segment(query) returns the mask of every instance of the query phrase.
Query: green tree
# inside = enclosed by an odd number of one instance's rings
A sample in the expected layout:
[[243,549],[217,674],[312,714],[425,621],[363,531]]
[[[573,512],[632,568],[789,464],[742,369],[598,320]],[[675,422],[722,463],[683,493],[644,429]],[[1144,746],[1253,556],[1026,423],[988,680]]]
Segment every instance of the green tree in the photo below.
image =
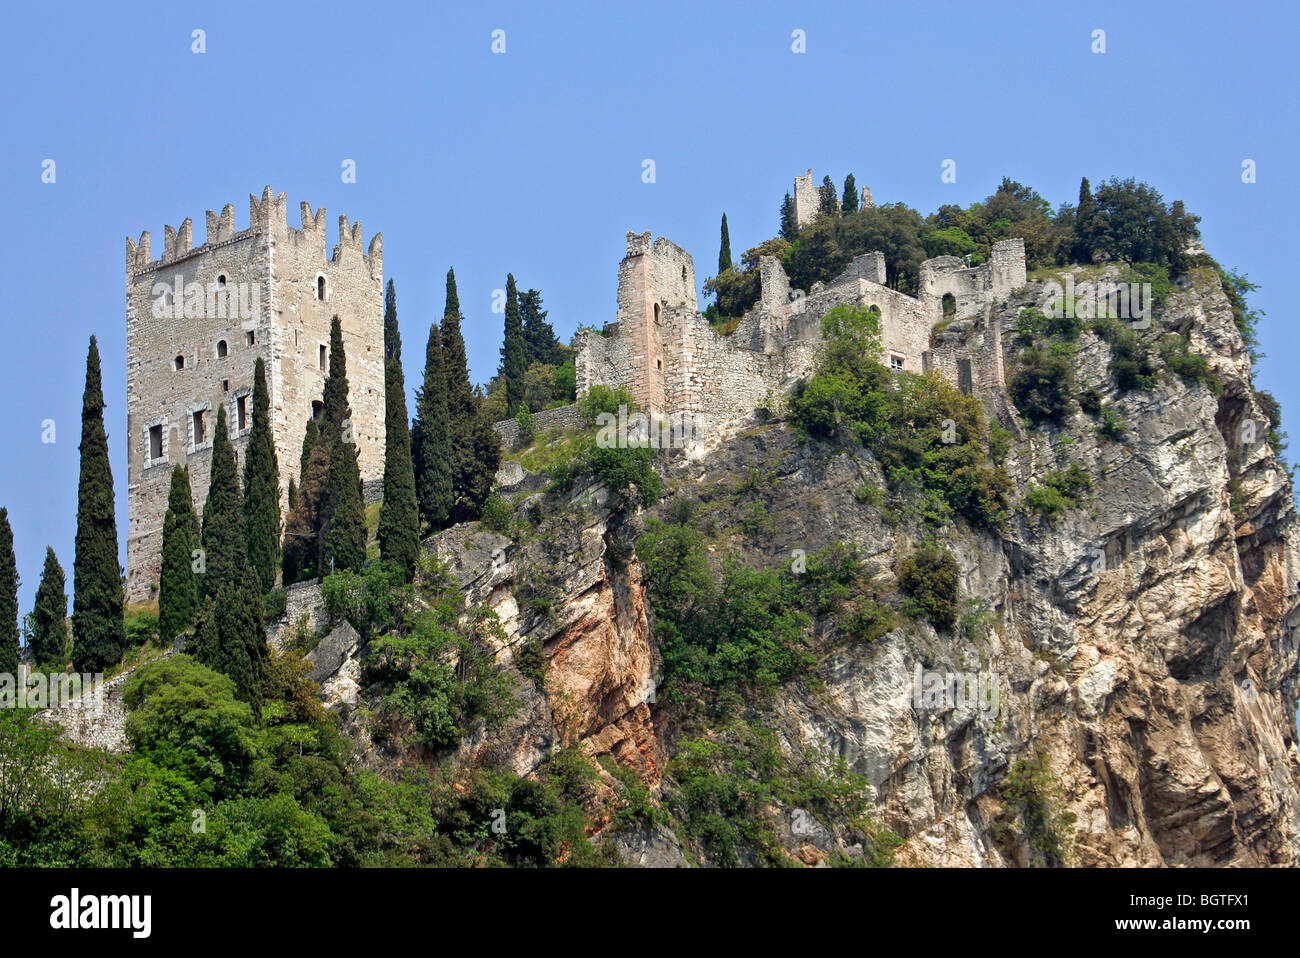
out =
[[61,670],[66,661],[68,633],[67,628],[67,603],[65,574],[58,561],[52,548],[47,547],[43,571],[35,597],[30,644],[31,658],[38,667],[53,666]]
[[719,275],[733,268],[729,232],[725,211],[722,215],[720,247],[718,266]]
[[19,579],[13,545],[13,535],[6,508],[0,508],[0,673],[17,674],[20,655],[18,624],[18,594]]
[[1073,258],[1079,263],[1090,263],[1092,258],[1092,237],[1093,223],[1096,207],[1088,178],[1083,176],[1080,184],[1078,202],[1075,214],[1076,243],[1073,252]]
[[413,470],[410,426],[407,416],[404,379],[401,363],[401,344],[396,312],[395,288],[391,278],[387,286],[385,309],[385,421],[386,441],[383,483],[383,499],[377,533],[382,558],[399,564],[405,571],[408,578],[412,576],[419,550],[419,524],[415,475]]
[[846,177],[844,184],[841,206],[842,213],[852,213],[858,211],[859,207],[859,196],[854,175],[850,172]]
[[819,191],[820,197],[819,213],[834,216],[840,211],[839,199],[831,179],[828,174],[824,179]]
[[794,204],[791,195],[787,192],[784,197],[780,210],[779,225],[779,237],[789,242],[794,242],[798,237],[798,226],[795,214]]
[[74,639],[72,662],[78,672],[100,672],[119,661],[125,648],[124,593],[117,548],[117,536],[111,466],[104,423],[100,361],[96,340],[93,335],[90,340],[83,397],[77,524],[74,561],[74,590],[72,624]]
[[538,364],[560,366],[570,359],[570,351],[560,343],[547,319],[547,311],[542,308],[542,300],[540,292],[534,288],[519,294],[519,308],[523,324],[526,368],[530,368]]
[[324,438],[329,444],[329,502],[328,532],[325,538],[329,565],[332,570],[346,569],[359,570],[365,561],[366,533],[364,502],[348,396],[349,386],[346,371],[346,358],[339,317],[335,316],[331,322],[329,375],[324,386],[325,424]]
[[172,470],[168,507],[164,517],[159,594],[159,634],[163,641],[170,642],[178,635],[193,628],[198,611],[198,585],[193,564],[193,552],[199,545],[199,530],[197,517],[193,509],[192,494],[187,468],[177,463]]
[[514,415],[524,398],[524,379],[526,368],[522,320],[520,315],[517,289],[513,275],[509,273],[507,279],[504,324],[504,341],[501,350],[501,371],[506,393],[507,415]]
[[203,568],[201,582],[204,604],[195,631],[194,654],[200,662],[229,676],[238,688],[241,699],[258,704],[268,657],[262,622],[261,591],[248,562],[243,510],[234,452],[230,443],[224,405],[219,406],[212,448],[208,496],[203,512],[201,533]]
[[456,283],[453,270],[449,269],[446,280],[446,302],[443,320],[440,326],[443,354],[443,367],[445,379],[449,422],[462,427],[453,431],[453,445],[470,432],[468,425],[477,406],[469,379],[465,345],[461,329],[462,317],[460,312]]
[[255,363],[253,397],[252,427],[247,446],[243,479],[244,491],[244,506],[249,562],[263,594],[272,591],[281,562],[281,524],[279,474],[270,421],[268,392],[264,360],[259,356]]
[[411,451],[419,516],[430,531],[437,531],[445,527],[452,508],[453,499],[452,480],[454,465],[452,454],[446,383],[443,364],[445,357],[438,323],[431,323],[428,335],[423,383],[416,395],[416,416],[411,428]]

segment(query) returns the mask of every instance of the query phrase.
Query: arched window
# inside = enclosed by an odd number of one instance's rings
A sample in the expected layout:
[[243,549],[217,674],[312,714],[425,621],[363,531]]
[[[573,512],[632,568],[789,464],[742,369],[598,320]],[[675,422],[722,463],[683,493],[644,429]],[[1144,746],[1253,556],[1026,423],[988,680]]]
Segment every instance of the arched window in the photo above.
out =
[[656,324],[660,323],[660,313],[661,309],[659,303],[655,303],[653,309],[653,317]]
[[227,341],[222,340],[217,342],[216,347],[216,354],[217,358],[226,358],[228,351]]
[[326,301],[326,280],[324,276],[318,276],[317,283],[317,299],[320,301]]
[[217,276],[217,284],[219,288],[223,289],[226,287],[227,279],[224,273]]
[[183,355],[177,355],[174,359],[174,369],[178,371],[184,368],[185,361]]
[[312,402],[311,409],[311,419],[318,422],[323,419],[324,406],[322,401],[317,400]]
[[956,300],[954,295],[950,293],[945,293],[942,298],[942,314],[946,317],[955,316],[957,305]]

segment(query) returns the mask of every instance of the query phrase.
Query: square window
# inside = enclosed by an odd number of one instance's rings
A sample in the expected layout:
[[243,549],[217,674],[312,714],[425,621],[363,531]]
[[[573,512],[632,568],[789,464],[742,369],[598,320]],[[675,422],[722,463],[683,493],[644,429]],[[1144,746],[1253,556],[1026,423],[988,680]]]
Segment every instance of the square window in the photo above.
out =
[[904,358],[896,355],[891,355],[890,360],[890,366],[892,370],[904,370]]

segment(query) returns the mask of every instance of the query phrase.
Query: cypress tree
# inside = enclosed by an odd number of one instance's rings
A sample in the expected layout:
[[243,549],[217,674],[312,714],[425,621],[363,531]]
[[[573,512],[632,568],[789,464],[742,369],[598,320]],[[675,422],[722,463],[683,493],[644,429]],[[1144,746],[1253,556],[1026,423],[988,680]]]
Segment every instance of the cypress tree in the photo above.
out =
[[453,445],[457,435],[469,435],[468,425],[477,407],[469,379],[465,345],[461,329],[462,316],[460,312],[454,272],[449,268],[446,281],[446,303],[443,320],[440,326],[449,420],[454,426],[464,424],[464,428],[453,432]]
[[1073,256],[1077,262],[1091,263],[1094,241],[1094,222],[1096,211],[1096,205],[1087,177],[1081,179],[1076,217],[1076,242]]
[[269,394],[266,380],[264,360],[260,357],[255,362],[253,397],[252,425],[246,453],[243,480],[244,492],[244,510],[249,562],[262,593],[273,590],[281,559],[280,535],[281,527],[279,474],[269,415]]
[[192,494],[187,467],[177,464],[172,471],[168,507],[164,518],[159,593],[159,636],[166,642],[173,641],[177,635],[192,628],[198,612],[198,584],[193,565],[193,550],[198,548],[199,528],[192,502]]
[[77,524],[74,560],[74,590],[72,624],[74,639],[72,662],[75,670],[81,672],[100,672],[120,661],[125,647],[124,593],[118,554],[111,467],[103,418],[104,407],[99,356],[96,340],[93,335],[90,340],[83,397]]
[[7,673],[12,676],[17,676],[20,654],[18,623],[18,600],[17,595],[19,580],[13,544],[13,536],[6,508],[0,508],[0,673]]
[[327,568],[358,570],[364,565],[366,546],[365,510],[348,398],[349,385],[346,374],[346,360],[340,321],[337,315],[332,318],[330,340],[330,369],[324,387],[325,428],[323,438],[329,449],[329,491],[326,500],[328,510],[322,530],[328,558],[320,570],[323,574]]
[[309,419],[306,424],[299,465],[300,487],[307,470],[312,449],[316,447],[319,437],[319,427],[315,419]]
[[400,564],[409,578],[413,576],[419,549],[419,521],[415,477],[412,461],[411,437],[406,405],[404,379],[401,363],[401,345],[396,313],[395,288],[390,278],[386,294],[384,330],[385,334],[385,417],[386,443],[383,482],[383,503],[381,507],[377,535],[382,559]]
[[780,237],[793,243],[797,238],[798,228],[792,196],[787,192],[782,203],[780,213],[780,226],[779,233]]
[[443,368],[444,350],[438,324],[430,324],[422,388],[416,392],[416,416],[411,429],[411,449],[419,515],[430,531],[436,531],[446,527],[453,501],[452,490],[453,461],[445,377]]
[[839,201],[833,183],[827,174],[820,189],[820,203],[819,212],[823,214],[834,215],[839,212]]
[[201,537],[205,566],[203,581],[204,604],[195,630],[194,655],[199,661],[229,676],[235,682],[241,698],[255,705],[259,703],[268,657],[262,622],[260,587],[248,563],[246,531],[234,451],[230,443],[224,405],[220,405],[212,447],[208,496],[203,512]]
[[507,415],[514,416],[524,398],[525,354],[522,321],[519,309],[517,288],[512,274],[508,274],[507,280],[504,328],[504,341],[501,350],[502,365],[501,372],[505,387]]
[[289,480],[289,484],[287,492],[287,505],[290,512],[296,507],[298,498],[297,491],[298,493],[296,482],[292,474]]
[[61,671],[66,661],[67,641],[67,611],[66,578],[53,550],[48,545],[41,579],[36,594],[32,616],[31,659],[38,667],[53,666]]
[[718,265],[718,276],[733,268],[730,240],[726,214],[722,213],[719,260]]
[[846,176],[842,198],[841,205],[842,212],[847,213],[856,212],[859,208],[859,196],[854,175],[851,173]]
[[567,361],[568,357],[564,348],[560,343],[547,319],[547,311],[542,308],[542,300],[540,292],[534,289],[519,294],[519,307],[523,323],[526,367],[530,367],[536,364],[561,365]]

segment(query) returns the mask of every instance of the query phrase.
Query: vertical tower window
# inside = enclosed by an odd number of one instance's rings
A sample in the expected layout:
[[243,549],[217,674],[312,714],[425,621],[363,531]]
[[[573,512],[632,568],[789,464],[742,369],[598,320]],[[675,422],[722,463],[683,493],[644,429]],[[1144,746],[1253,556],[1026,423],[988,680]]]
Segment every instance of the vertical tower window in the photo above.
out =
[[323,401],[313,401],[311,409],[311,418],[315,421],[320,422],[323,418]]
[[205,442],[205,412],[202,410],[197,410],[192,413],[193,433],[193,442],[196,447]]
[[217,358],[225,358],[228,354],[228,348],[226,340],[217,341],[216,348],[216,354]]
[[177,355],[174,359],[174,369],[178,371],[183,369],[185,364],[185,360],[183,355]]
[[326,301],[326,280],[324,276],[319,276],[317,279],[317,299],[320,301]]
[[239,396],[236,401],[236,410],[237,428],[241,431],[247,429],[247,396]]
[[246,344],[249,346],[253,346],[255,343],[255,331],[246,331]]
[[319,346],[318,363],[320,370],[327,370],[328,363],[327,348],[324,344]]
[[660,315],[661,309],[659,303],[655,303],[653,310],[653,317],[656,324],[660,323]]
[[218,287],[224,289],[226,286],[227,280],[225,274],[220,274],[217,278],[217,283]]
[[148,456],[150,460],[156,460],[161,458],[163,454],[163,428],[162,423],[149,427],[149,445]]

